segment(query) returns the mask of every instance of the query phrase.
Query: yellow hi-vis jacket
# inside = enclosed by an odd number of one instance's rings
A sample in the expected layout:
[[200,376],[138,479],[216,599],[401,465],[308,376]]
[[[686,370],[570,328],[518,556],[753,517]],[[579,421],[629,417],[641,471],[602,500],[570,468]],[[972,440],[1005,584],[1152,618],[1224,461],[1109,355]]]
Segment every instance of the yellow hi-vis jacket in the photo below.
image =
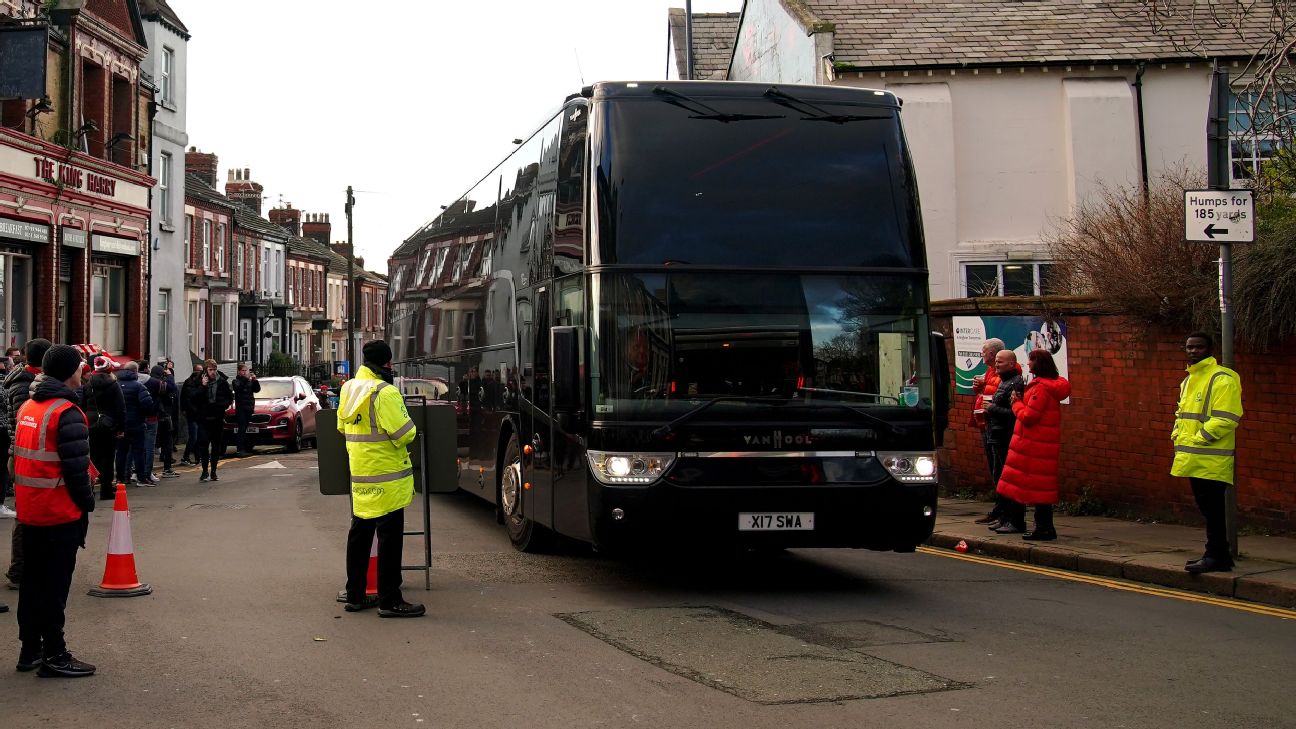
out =
[[1188,375],[1183,381],[1173,430],[1174,458],[1171,472],[1174,476],[1203,478],[1232,484],[1234,480],[1235,434],[1243,415],[1240,381],[1237,372],[1218,364],[1215,358],[1209,357],[1187,368]]
[[405,507],[412,503],[414,490],[413,470],[407,446],[416,436],[416,430],[397,388],[385,382],[369,368],[362,366],[355,377],[344,384],[341,390],[337,416],[337,426],[345,440],[349,458],[353,512],[355,516],[368,519],[379,517]]

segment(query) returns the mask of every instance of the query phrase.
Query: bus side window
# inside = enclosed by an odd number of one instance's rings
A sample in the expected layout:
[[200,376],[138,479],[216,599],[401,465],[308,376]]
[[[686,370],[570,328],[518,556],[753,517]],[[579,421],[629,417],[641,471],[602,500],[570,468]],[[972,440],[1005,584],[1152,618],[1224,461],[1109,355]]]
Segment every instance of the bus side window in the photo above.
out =
[[557,193],[555,207],[555,223],[552,260],[554,267],[553,274],[555,278],[579,271],[584,262],[585,234],[586,147],[588,140],[588,109],[583,103],[568,108],[563,115],[563,126],[559,146]]

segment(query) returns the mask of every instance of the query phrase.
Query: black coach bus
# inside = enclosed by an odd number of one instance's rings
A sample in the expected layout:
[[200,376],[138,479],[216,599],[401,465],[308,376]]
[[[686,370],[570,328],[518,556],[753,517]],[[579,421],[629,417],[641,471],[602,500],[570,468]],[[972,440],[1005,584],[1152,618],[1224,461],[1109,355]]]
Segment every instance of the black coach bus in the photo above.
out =
[[931,534],[936,513],[936,445],[945,425],[949,389],[944,346],[929,332],[927,271],[916,184],[894,95],[876,90],[723,82],[606,82],[583,89],[482,180],[401,245],[391,260],[391,333],[399,374],[458,409],[459,487],[495,503],[512,543],[521,550],[540,549],[554,532],[599,546],[720,543],[742,547],[846,547],[911,551]]

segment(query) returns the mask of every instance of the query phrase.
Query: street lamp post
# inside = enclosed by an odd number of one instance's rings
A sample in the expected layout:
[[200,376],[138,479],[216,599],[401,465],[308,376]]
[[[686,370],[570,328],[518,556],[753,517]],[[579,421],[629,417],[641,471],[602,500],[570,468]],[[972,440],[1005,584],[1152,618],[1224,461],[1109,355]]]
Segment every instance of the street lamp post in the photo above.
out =
[[354,327],[354,304],[355,300],[354,269],[353,218],[354,195],[352,186],[347,186],[345,212],[347,224],[347,242],[348,246],[347,265],[347,286],[346,305],[348,376],[354,378],[356,370],[356,361]]

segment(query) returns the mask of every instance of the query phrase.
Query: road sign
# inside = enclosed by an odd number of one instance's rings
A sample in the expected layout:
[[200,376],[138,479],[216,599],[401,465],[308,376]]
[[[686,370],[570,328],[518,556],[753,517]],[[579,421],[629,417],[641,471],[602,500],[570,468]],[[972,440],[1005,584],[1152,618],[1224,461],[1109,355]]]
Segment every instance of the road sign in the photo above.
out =
[[1185,190],[1184,195],[1185,225],[1185,240],[1189,242],[1247,243],[1255,241],[1255,218],[1253,192],[1249,190]]

